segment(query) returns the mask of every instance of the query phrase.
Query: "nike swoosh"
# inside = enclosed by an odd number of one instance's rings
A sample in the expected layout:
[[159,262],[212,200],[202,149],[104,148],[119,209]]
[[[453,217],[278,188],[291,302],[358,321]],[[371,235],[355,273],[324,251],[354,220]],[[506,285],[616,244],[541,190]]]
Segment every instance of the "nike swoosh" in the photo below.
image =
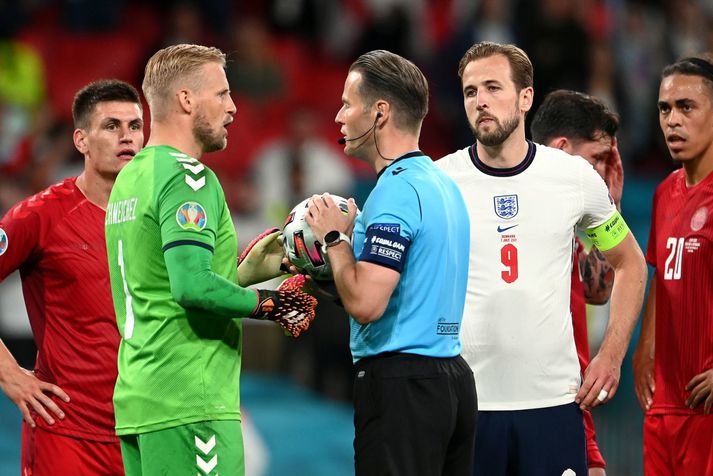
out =
[[504,232],[513,228],[519,225],[514,225],[507,227],[503,227],[499,226],[497,227],[497,231],[500,233]]
[[400,167],[392,171],[393,176],[394,175],[397,175],[402,172],[406,170],[408,170],[404,168],[400,168]]

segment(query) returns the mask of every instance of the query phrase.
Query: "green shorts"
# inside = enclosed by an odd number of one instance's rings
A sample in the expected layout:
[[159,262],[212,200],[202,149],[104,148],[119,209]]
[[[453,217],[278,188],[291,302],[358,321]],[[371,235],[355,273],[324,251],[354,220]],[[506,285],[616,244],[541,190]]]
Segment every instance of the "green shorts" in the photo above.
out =
[[181,475],[229,475],[244,476],[244,455],[241,422],[233,419],[224,421],[204,421],[147,433],[120,436],[121,452],[126,476]]

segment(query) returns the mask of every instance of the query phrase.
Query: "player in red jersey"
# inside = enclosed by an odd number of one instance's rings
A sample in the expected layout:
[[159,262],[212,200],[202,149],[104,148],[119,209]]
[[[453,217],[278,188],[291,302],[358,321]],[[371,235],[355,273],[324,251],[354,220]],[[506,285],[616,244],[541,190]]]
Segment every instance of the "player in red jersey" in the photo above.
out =
[[672,159],[683,167],[671,173],[658,187],[654,196],[652,222],[646,261],[657,269],[649,292],[639,341],[634,356],[635,392],[644,411],[644,470],[646,475],[713,475],[713,322],[713,172],[713,54],[707,54],[683,59],[664,68],[659,93],[658,105],[660,126]]
[[[547,95],[533,117],[531,132],[533,140],[544,145],[561,149],[570,154],[580,156],[589,162],[606,182],[613,200],[619,210],[623,187],[623,169],[615,137],[619,123],[617,115],[610,111],[600,100],[589,95],[567,90],[556,90]],[[574,337],[582,374],[590,361],[585,303],[599,305],[607,302],[611,294],[614,277],[614,270],[598,249],[594,246],[588,254],[579,239],[575,236],[570,304],[572,316]],[[604,476],[606,464],[598,447],[591,411],[584,411],[589,476]]]
[[81,475],[123,475],[119,442],[115,435],[112,396],[117,373],[117,352],[120,338],[116,323],[110,289],[104,233],[105,208],[115,178],[124,165],[139,151],[143,144],[142,109],[138,92],[126,82],[105,80],[89,84],[75,95],[73,107],[75,148],[85,157],[84,171],[77,177],[67,179],[17,204],[0,220],[0,281],[19,268],[27,310],[38,351],[34,372],[22,369],[0,341],[0,388],[16,404],[24,419],[22,442],[22,474],[35,476],[64,474]]

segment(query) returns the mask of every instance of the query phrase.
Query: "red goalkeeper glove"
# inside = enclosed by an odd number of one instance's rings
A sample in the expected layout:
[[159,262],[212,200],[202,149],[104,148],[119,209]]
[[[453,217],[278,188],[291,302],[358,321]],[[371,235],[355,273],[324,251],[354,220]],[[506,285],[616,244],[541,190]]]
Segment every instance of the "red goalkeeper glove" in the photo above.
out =
[[318,302],[316,298],[302,291],[304,283],[304,275],[300,280],[299,275],[285,281],[277,290],[256,290],[258,297],[258,303],[256,308],[249,317],[257,319],[274,321],[281,325],[285,331],[295,338],[303,332],[307,330],[315,316],[315,308]]

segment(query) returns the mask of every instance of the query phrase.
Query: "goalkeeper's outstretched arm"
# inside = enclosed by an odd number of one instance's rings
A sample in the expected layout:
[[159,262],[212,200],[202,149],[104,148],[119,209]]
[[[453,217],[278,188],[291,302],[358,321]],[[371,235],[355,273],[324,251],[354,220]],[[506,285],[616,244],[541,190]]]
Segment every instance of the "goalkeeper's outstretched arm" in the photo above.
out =
[[317,303],[316,299],[296,288],[273,291],[265,290],[255,290],[242,287],[226,279],[212,271],[211,264],[213,255],[211,251],[197,246],[183,245],[170,248],[164,252],[164,256],[168,272],[172,296],[184,308],[198,308],[208,310],[216,314],[230,317],[267,319],[276,321],[291,334],[296,336],[307,328],[314,317],[314,309]]
[[177,303],[186,308],[198,308],[207,310],[220,315],[234,317],[247,317],[256,308],[258,299],[254,290],[242,287],[213,272],[211,265],[213,255],[211,251],[197,246],[184,245],[173,247],[163,252],[169,277],[172,296]]

